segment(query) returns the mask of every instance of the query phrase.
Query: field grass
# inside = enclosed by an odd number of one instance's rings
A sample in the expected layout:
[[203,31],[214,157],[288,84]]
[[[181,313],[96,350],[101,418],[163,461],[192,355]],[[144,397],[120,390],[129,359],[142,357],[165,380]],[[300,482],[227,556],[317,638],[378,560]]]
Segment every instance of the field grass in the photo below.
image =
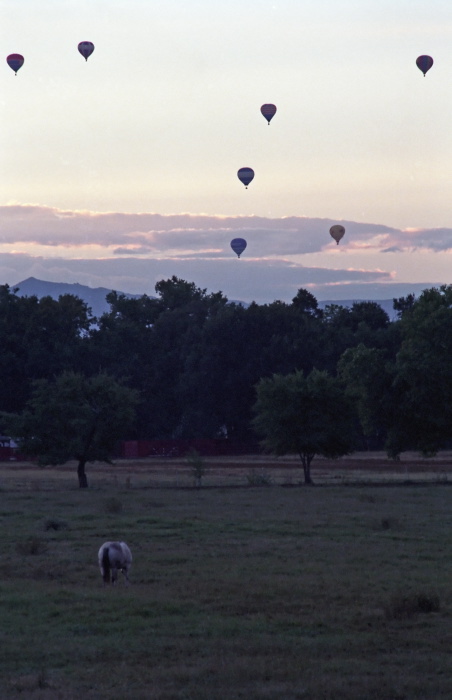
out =
[[[298,476],[274,469],[266,487],[251,487],[248,476],[269,466],[257,459],[226,467],[219,461],[205,474],[205,487],[193,489],[190,474],[164,464],[124,463],[109,467],[89,467],[90,489],[78,490],[73,468],[41,470],[30,465],[0,465],[0,655],[0,699],[169,700],[296,700],[444,700],[452,698],[452,507],[452,488],[446,479],[361,482],[327,481],[314,488],[298,486]],[[98,547],[107,539],[125,539],[134,555],[130,586],[103,587],[96,560]]]

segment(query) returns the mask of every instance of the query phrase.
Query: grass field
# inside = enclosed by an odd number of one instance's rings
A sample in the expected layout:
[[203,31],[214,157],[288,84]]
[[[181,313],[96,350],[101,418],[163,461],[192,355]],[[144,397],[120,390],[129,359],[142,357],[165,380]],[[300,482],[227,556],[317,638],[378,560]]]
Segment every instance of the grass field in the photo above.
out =
[[[398,465],[397,479],[389,469],[352,470],[349,464],[331,474],[325,462],[313,470],[319,486],[299,487],[300,474],[293,463],[252,458],[235,461],[211,460],[200,488],[192,488],[192,476],[183,463],[125,463],[89,466],[90,489],[78,490],[74,466],[43,470],[28,464],[0,465],[0,548],[0,699],[210,700],[324,699],[333,700],[449,700],[452,696],[452,493],[446,462],[433,468]],[[134,555],[130,586],[103,587],[96,560],[98,547],[107,539],[125,539]]]

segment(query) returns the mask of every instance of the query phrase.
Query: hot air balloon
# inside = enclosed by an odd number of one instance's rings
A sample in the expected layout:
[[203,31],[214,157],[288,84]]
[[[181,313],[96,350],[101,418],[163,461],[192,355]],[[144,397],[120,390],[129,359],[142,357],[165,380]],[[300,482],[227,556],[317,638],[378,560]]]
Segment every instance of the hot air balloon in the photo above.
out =
[[261,111],[262,115],[266,118],[269,126],[271,120],[275,114],[277,110],[276,106],[273,104],[265,104],[261,106]]
[[338,245],[340,240],[341,240],[345,233],[345,228],[341,225],[333,225],[330,229],[330,234],[337,244]]
[[18,54],[11,54],[7,56],[7,62],[11,69],[17,74],[17,72],[22,66],[24,62],[24,58],[22,55]]
[[433,63],[434,63],[433,58],[428,55],[420,55],[416,60],[416,64],[419,69],[423,72],[424,76],[424,78],[428,70],[432,67]]
[[231,242],[231,248],[237,255],[239,259],[241,255],[247,247],[247,243],[245,239],[241,238],[234,238]]
[[247,167],[243,167],[238,170],[237,175],[239,179],[245,186],[246,189],[249,183],[253,180],[254,176],[254,170],[251,168]]
[[89,41],[83,41],[78,44],[78,50],[80,53],[85,59],[87,61],[89,56],[93,53],[94,49],[95,48],[93,43]]

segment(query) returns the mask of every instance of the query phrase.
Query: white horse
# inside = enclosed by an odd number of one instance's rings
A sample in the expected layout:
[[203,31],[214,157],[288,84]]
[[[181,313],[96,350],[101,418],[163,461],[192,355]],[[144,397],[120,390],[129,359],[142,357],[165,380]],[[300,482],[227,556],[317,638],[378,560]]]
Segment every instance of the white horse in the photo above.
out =
[[132,555],[130,550],[125,542],[109,542],[104,543],[100,548],[98,554],[99,565],[103,580],[105,584],[109,583],[111,577],[111,583],[115,585],[119,569],[124,574],[127,586],[129,581],[128,574],[130,570],[132,562]]

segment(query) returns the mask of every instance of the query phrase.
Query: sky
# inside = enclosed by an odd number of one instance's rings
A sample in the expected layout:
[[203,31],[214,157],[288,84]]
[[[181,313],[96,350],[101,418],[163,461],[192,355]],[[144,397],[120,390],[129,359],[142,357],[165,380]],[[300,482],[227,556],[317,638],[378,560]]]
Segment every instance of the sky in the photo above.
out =
[[[0,0],[0,42],[5,56],[19,52],[26,60],[16,76],[4,60],[0,69],[0,284],[13,285],[31,276],[54,282],[73,282],[138,294],[154,294],[156,282],[175,275],[211,292],[222,291],[229,299],[270,303],[275,300],[290,302],[301,286],[321,300],[393,298],[451,282],[452,102],[452,3],[448,0],[259,0],[219,2],[199,0]],[[414,62],[421,53],[433,56],[434,65],[424,78]],[[253,167],[256,177],[246,190],[236,176],[240,167]],[[249,245],[239,260],[231,249],[231,239],[243,236]],[[263,103],[275,103],[278,111],[269,126],[259,111]],[[76,51],[79,41],[92,41],[96,49],[87,61]],[[347,232],[338,246],[328,233],[334,223],[344,224]]]

